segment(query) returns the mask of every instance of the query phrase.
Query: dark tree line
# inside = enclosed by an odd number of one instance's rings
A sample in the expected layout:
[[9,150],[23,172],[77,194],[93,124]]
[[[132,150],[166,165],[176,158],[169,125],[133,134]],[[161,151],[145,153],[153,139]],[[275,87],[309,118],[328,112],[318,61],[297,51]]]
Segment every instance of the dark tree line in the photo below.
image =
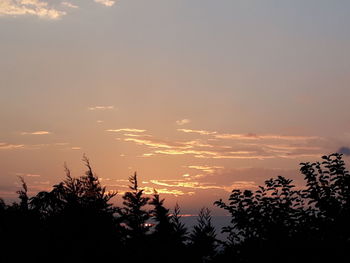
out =
[[231,224],[221,230],[229,235],[226,241],[217,240],[210,212],[207,208],[202,208],[199,213],[197,223],[190,231],[181,221],[180,209],[178,204],[172,211],[164,206],[164,201],[156,191],[150,198],[139,187],[136,173],[129,178],[130,188],[122,197],[124,202],[120,208],[110,202],[117,192],[107,192],[93,172],[89,161],[85,156],[83,160],[87,169],[86,174],[78,178],[72,177],[69,169],[65,167],[66,177],[62,182],[53,186],[52,190],[39,192],[33,197],[29,197],[26,182],[21,178],[22,189],[18,191],[19,202],[8,205],[0,198],[0,262],[38,261],[84,262],[99,261],[120,262],[251,262],[263,261],[276,262],[350,262],[350,176],[340,153],[322,157],[322,162],[310,163],[302,163],[300,170],[306,182],[305,187],[297,189],[289,179],[280,176],[268,180],[256,190],[233,190],[227,202],[220,200],[214,203],[228,212],[231,217]]

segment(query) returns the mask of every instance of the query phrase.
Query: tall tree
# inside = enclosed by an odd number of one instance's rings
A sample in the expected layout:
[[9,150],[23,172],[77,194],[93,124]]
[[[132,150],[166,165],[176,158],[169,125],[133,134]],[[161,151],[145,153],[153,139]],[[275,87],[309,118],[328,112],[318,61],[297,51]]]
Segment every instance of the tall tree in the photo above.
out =
[[191,243],[190,244],[191,253],[193,257],[193,261],[198,262],[209,262],[213,260],[216,254],[216,250],[218,243],[216,237],[215,229],[211,221],[211,211],[207,208],[202,208],[199,213],[197,223],[194,227],[189,237]]
[[127,192],[123,195],[123,203],[124,207],[119,210],[119,214],[120,214],[126,226],[129,238],[133,239],[142,237],[149,230],[149,226],[146,223],[150,216],[149,212],[143,208],[148,204],[149,198],[144,196],[143,189],[140,189],[138,185],[137,175],[135,171],[134,175],[129,177],[130,186],[129,187],[131,191]]

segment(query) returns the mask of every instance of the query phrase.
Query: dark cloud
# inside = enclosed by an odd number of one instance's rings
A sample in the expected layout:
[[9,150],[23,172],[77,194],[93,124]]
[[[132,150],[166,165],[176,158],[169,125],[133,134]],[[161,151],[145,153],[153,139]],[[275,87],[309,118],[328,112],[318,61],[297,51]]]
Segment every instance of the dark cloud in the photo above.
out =
[[348,147],[342,146],[344,147],[339,148],[337,152],[345,155],[346,156],[350,156],[350,148]]

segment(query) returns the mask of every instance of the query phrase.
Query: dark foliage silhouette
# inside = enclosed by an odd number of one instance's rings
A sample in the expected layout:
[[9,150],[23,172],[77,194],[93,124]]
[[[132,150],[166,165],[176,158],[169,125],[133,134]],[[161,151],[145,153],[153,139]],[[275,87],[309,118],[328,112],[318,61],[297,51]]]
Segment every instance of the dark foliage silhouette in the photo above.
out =
[[322,157],[324,161],[320,163],[301,163],[300,171],[305,176],[306,188],[302,190],[296,190],[292,184],[292,180],[279,176],[274,179],[266,180],[264,186],[260,186],[255,192],[247,190],[233,190],[229,198],[229,203],[227,204],[221,200],[215,202],[216,205],[228,211],[232,215],[231,225],[226,227],[221,231],[229,233],[229,241],[225,247],[225,258],[234,258],[239,262],[253,262],[264,256],[268,256],[270,251],[274,251],[274,256],[269,261],[278,261],[283,257],[285,262],[305,261],[349,260],[349,255],[343,252],[349,248],[349,198],[350,177],[340,154],[334,154]]
[[[158,248],[153,255],[152,262],[177,262],[183,259],[178,255],[184,255],[186,249],[184,243],[186,240],[186,229],[180,221],[179,210],[178,206],[175,207],[175,210],[173,215],[170,214],[170,210],[164,207],[164,199],[160,199],[159,195],[155,190],[152,200],[148,203],[154,207],[150,212],[155,224],[152,235],[151,234],[152,247]],[[177,251],[178,253],[174,255],[172,252]]]
[[218,245],[216,237],[215,229],[211,222],[211,211],[207,208],[202,208],[199,213],[197,223],[194,227],[189,237],[190,241],[190,248],[193,256],[192,261],[195,262],[211,262],[215,258],[216,252],[216,248]]
[[218,200],[214,204],[223,209],[231,216],[231,224],[221,230],[228,235],[227,241],[217,240],[209,209],[204,208],[199,211],[197,224],[189,231],[181,220],[180,206],[176,205],[173,211],[165,207],[164,201],[155,189],[153,196],[147,196],[139,186],[136,173],[129,177],[130,190],[123,195],[122,208],[112,204],[112,198],[118,193],[107,191],[93,171],[89,160],[84,155],[83,160],[87,170],[84,176],[72,177],[69,169],[65,166],[65,179],[52,187],[51,191],[42,191],[30,198],[28,187],[23,178],[20,178],[21,189],[17,191],[19,203],[7,204],[0,198],[0,262],[40,261],[82,262],[86,261],[133,262],[256,262],[266,260],[272,262],[350,262],[350,174],[347,170],[341,154],[336,153],[322,157],[322,162],[308,163],[301,163],[300,172],[304,176],[305,186],[296,188],[291,180],[280,176],[266,180],[264,185],[255,190],[233,190],[230,195],[228,201]]

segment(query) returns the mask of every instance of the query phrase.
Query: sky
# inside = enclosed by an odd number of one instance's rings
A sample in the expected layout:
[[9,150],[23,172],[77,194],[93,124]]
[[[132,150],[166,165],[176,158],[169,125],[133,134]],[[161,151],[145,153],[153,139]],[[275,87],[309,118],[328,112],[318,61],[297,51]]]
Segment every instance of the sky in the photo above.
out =
[[102,184],[119,193],[114,201],[118,205],[123,192],[127,191],[128,177],[137,171],[141,187],[149,194],[156,188],[170,208],[178,201],[183,213],[194,214],[203,206],[208,206],[217,215],[224,213],[211,204],[221,198],[226,199],[232,189],[254,189],[268,179],[280,175],[293,179],[297,187],[303,187],[303,177],[298,171],[300,162],[318,161],[322,155],[338,152],[343,152],[345,161],[350,162],[350,117],[348,107],[350,95],[350,2],[345,0],[284,0],[65,0],[0,0],[0,197],[13,202],[20,185],[18,177],[22,176],[28,184],[30,196],[63,180],[65,162],[75,176],[83,175],[85,168],[81,158],[86,154]]

